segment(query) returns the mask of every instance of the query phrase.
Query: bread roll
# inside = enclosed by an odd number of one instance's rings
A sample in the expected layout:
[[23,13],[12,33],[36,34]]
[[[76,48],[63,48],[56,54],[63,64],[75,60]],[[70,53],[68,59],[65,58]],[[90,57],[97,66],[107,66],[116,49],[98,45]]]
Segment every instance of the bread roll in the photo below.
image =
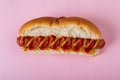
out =
[[[91,22],[85,19],[78,17],[62,17],[58,18],[54,17],[39,17],[41,18],[37,18],[29,21],[22,26],[19,31],[19,36],[34,36],[32,37],[38,36],[42,36],[46,37],[50,35],[53,35],[57,37],[61,37],[62,36],[67,37],[87,39],[96,40],[101,40],[103,39],[101,34],[101,33],[97,27]],[[77,51],[77,52],[73,50],[68,50],[64,51],[64,50],[60,48],[55,50],[48,48],[50,49],[46,49],[42,50],[37,48],[38,49],[32,50],[27,50],[25,51],[30,52],[34,53],[32,52],[43,54],[70,54],[89,55],[94,55],[98,54],[100,49],[98,48],[92,48],[89,53],[87,53],[84,51]],[[102,45],[103,47],[105,43],[104,40],[103,40]],[[24,47],[23,48],[24,50]]]

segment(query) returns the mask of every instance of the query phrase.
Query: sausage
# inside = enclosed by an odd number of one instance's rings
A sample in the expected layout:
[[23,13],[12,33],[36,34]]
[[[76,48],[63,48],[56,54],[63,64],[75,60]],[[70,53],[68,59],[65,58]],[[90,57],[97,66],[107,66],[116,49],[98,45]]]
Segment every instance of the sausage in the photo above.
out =
[[[91,49],[95,49],[93,48],[99,49],[103,48],[105,44],[105,41],[102,39],[94,40],[96,39],[90,39],[80,38],[66,37],[62,36],[64,37],[58,37],[51,35],[46,37],[43,36],[35,37],[34,38],[31,42],[30,40],[34,37],[29,36],[27,36],[21,37],[21,36],[17,38],[17,42],[19,46],[23,47],[27,48],[26,47],[30,49],[31,50],[36,49],[34,48],[39,47],[39,49],[43,49],[41,50],[48,48],[54,49],[54,50],[58,48],[59,47],[63,49],[64,50],[66,50],[71,49],[75,51],[80,51],[78,50],[82,47],[86,49],[86,51],[89,51]],[[27,47],[26,45],[27,43]]]
[[105,43],[106,42],[102,39],[101,39],[97,46],[95,47],[99,49],[100,49],[104,47]]

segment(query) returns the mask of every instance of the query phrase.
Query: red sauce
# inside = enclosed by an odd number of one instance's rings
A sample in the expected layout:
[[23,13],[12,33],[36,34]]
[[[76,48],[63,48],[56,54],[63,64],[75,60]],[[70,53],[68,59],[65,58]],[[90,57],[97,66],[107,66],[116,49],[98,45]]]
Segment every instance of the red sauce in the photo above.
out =
[[93,48],[97,40],[93,40],[89,47],[87,48],[92,49]]
[[90,53],[88,52],[92,49],[88,48],[85,48],[85,50],[83,50],[87,53]]
[[20,43],[22,48],[23,47],[24,47],[26,39],[24,36],[20,42],[22,43]]
[[51,49],[55,49],[53,50],[57,49],[57,46],[58,48],[61,42],[62,38],[60,38],[53,44],[55,45],[51,46]]
[[[30,44],[26,46],[27,43],[31,40],[33,36],[27,36],[21,37],[21,36],[17,38],[17,43],[19,46],[29,48],[31,50],[36,49],[34,48],[38,47],[42,50],[46,49],[47,47],[48,49],[48,45],[49,45],[56,40],[56,36],[52,35],[47,37],[46,38],[46,39],[41,46],[37,46],[45,39],[45,36],[39,36],[34,38],[34,41],[33,39],[31,43],[30,41]],[[59,47],[60,47],[64,50],[72,49],[74,51],[78,52],[79,51],[82,46],[83,48],[84,39],[82,38],[75,38],[69,37],[69,40],[68,37],[64,37],[64,35],[62,38],[58,38],[58,39],[50,48],[55,50]],[[84,48],[86,53],[87,53],[93,48],[96,43],[97,40],[92,40],[91,45],[90,43],[91,39],[86,39],[85,48]],[[73,49],[72,46],[73,44],[77,42],[78,42],[79,39],[80,41],[80,42],[73,46]],[[60,46],[61,43],[62,45],[62,41],[63,42],[66,41],[64,45]],[[104,44],[106,43],[103,41],[100,46],[101,48],[102,44],[104,47],[103,43]],[[89,43],[90,45],[87,47],[87,46]],[[99,46],[98,47],[99,49]]]
[[78,41],[80,38],[72,38],[74,39],[74,43]]
[[27,36],[26,37],[23,37],[22,41],[21,39],[21,46],[24,47],[29,40],[29,39],[33,37]]
[[[84,39],[81,39],[79,43],[75,46],[74,45],[74,49],[73,50],[77,52],[81,49],[79,48],[83,46]],[[79,37],[78,41],[80,39]]]
[[36,38],[34,38],[34,39],[28,46],[29,49],[32,50],[33,50],[38,43],[39,39],[38,37]]
[[86,39],[85,47],[88,47],[86,46],[90,43],[91,39]]
[[56,38],[56,36],[52,35],[51,36],[52,40],[50,41],[53,42]]
[[62,49],[65,50],[67,50],[71,48],[72,46],[72,44],[73,38],[71,38],[63,45]]
[[50,40],[50,37],[48,37],[39,48],[42,50],[47,48],[49,44]]
[[39,44],[43,41],[45,37],[41,36],[39,36],[38,39],[38,44]]

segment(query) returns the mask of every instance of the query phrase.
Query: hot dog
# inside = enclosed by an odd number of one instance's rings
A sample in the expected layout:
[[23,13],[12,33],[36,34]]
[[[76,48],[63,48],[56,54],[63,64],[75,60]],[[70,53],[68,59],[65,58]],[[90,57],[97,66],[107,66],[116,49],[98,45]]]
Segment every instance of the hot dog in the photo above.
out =
[[[77,54],[81,53],[80,54],[94,55],[98,54],[99,50],[103,48],[105,44],[105,43],[104,39],[103,39],[101,34],[97,27],[92,23],[89,21],[85,19],[77,17],[71,17],[67,18],[63,17],[58,18],[48,17],[42,17],[40,18],[34,19],[30,21],[29,21],[23,25],[20,29],[19,34],[20,34],[17,38],[17,44],[25,50],[23,51],[27,51],[44,50],[50,51],[49,50],[57,51],[67,52],[69,55],[69,52],[72,52]],[[71,26],[73,27],[68,27]]]

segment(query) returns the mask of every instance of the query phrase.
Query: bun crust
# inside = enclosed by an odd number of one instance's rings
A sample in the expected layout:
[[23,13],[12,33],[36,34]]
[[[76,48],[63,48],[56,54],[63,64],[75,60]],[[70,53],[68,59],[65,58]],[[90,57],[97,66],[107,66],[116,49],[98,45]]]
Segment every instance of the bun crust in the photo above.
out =
[[[98,28],[91,22],[85,19],[78,17],[67,17],[69,18],[62,17],[58,18],[52,17],[40,17],[42,18],[37,18],[29,21],[22,26],[19,31],[19,33],[21,36],[25,36],[25,33],[32,30],[32,29],[37,28],[44,27],[45,26],[49,28],[56,27],[63,28],[64,26],[64,28],[72,25],[73,26],[74,26],[81,29],[86,32],[89,32],[89,35],[94,37],[90,37],[90,38],[95,39],[102,39],[102,36]],[[29,35],[29,34],[30,33],[26,34]],[[79,37],[81,37],[80,35]]]

